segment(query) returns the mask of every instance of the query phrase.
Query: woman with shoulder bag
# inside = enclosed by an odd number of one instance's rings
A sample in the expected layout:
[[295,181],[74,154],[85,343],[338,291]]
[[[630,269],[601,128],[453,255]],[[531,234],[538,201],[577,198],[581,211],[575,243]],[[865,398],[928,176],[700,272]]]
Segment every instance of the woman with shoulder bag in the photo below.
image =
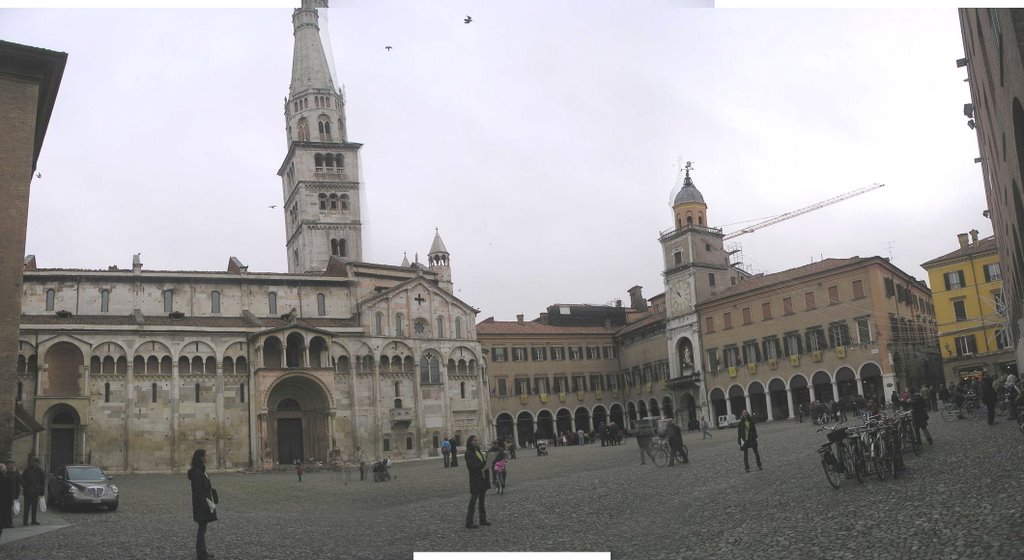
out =
[[191,467],[187,475],[191,483],[193,517],[198,526],[196,541],[196,560],[207,560],[215,556],[207,551],[205,537],[208,523],[217,520],[216,505],[219,501],[216,492],[213,488],[206,470],[206,453],[204,449],[197,449],[192,456]]
[[[483,453],[480,451],[476,435],[470,435],[466,442],[465,459],[469,475],[471,498],[466,515],[465,523],[466,529],[477,529],[480,525],[487,526],[491,525],[487,520],[485,506],[485,493],[490,486],[488,473],[489,469]],[[479,500],[479,526],[473,522],[474,514],[474,508]]]

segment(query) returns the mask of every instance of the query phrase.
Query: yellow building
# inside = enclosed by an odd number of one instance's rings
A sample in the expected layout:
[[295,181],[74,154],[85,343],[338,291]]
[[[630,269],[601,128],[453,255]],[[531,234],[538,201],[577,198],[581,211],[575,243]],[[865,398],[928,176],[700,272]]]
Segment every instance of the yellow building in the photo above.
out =
[[981,372],[991,373],[1016,372],[1016,362],[1013,349],[1006,334],[1006,308],[1003,298],[1000,263],[995,236],[979,240],[977,230],[958,235],[959,249],[922,264],[929,274],[943,361],[943,371],[947,383]]

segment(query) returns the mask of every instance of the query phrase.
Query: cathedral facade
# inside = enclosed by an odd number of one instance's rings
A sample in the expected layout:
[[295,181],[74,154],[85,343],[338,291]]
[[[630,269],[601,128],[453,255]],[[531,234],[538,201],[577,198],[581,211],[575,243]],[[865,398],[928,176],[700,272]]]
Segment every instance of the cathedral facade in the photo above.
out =
[[475,323],[477,310],[453,295],[450,255],[436,231],[428,253],[428,263],[376,264],[363,262],[359,144],[348,141],[343,92],[334,84],[320,37],[317,8],[307,1],[293,13],[295,43],[290,91],[284,106],[289,147],[281,166],[288,273],[250,272],[238,258],[230,257],[224,271],[162,271],[145,269],[137,254],[130,269],[82,270],[38,267],[34,255],[25,258],[16,399],[46,430],[15,442],[15,457],[36,453],[50,470],[67,463],[88,462],[115,472],[187,470],[192,450],[205,447],[211,467],[221,469],[269,468],[299,460],[349,457],[360,446],[369,457],[414,458],[435,454],[441,438],[490,434],[489,405]]

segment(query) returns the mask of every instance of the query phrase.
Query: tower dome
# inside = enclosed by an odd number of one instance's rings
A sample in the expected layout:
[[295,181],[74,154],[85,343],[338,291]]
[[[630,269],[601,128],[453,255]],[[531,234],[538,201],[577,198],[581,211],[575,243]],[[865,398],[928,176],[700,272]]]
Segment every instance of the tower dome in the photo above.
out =
[[674,226],[678,229],[694,225],[704,227],[708,227],[707,216],[707,206],[702,195],[693,182],[690,176],[690,171],[694,168],[693,163],[688,161],[684,166],[680,168],[674,191],[678,191],[673,198],[672,206],[673,210]]

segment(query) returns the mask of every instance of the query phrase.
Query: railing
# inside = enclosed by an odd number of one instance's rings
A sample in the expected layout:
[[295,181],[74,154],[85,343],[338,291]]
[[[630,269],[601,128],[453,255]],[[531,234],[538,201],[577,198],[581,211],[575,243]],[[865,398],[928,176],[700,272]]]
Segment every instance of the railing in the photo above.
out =
[[399,422],[411,422],[413,419],[413,412],[411,408],[392,408],[390,411],[390,415],[392,423]]

